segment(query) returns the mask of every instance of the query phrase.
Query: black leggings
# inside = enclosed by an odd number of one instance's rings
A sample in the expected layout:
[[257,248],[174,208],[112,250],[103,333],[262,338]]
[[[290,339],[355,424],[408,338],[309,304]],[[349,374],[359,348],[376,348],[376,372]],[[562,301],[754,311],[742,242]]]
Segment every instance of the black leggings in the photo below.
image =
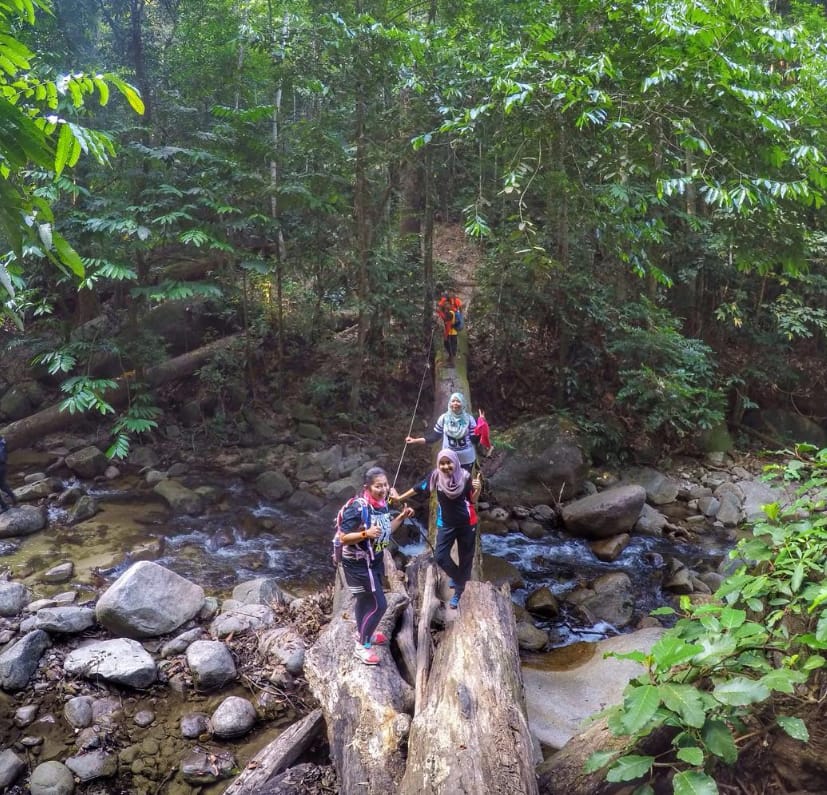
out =
[[[435,554],[436,562],[454,582],[455,594],[461,595],[471,575],[476,540],[475,527],[467,524],[455,527],[438,527]],[[459,564],[455,563],[451,557],[451,550],[456,541]]]
[[355,619],[360,644],[369,643],[387,608],[387,603],[382,585],[383,557],[380,553],[373,561],[343,559],[342,564],[346,582],[351,593],[355,599]]
[[[12,505],[16,504],[17,500],[12,490],[8,485],[6,481],[6,477],[5,466],[3,465],[0,469],[0,492],[4,492],[10,500]],[[0,499],[0,504],[3,508],[8,507],[1,496]]]
[[445,350],[449,357],[455,357],[457,353],[458,343],[457,341],[458,339],[457,335],[449,335],[444,338],[444,344]]

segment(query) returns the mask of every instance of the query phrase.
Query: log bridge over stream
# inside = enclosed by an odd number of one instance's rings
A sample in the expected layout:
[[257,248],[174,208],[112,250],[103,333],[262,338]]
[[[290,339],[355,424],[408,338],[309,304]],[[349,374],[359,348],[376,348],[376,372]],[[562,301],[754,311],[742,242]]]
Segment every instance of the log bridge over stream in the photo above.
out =
[[[474,573],[464,592],[457,610],[446,609],[447,577],[435,564],[430,548],[399,571],[391,555],[384,555],[388,585],[388,608],[379,629],[392,639],[391,647],[377,648],[382,663],[367,667],[353,656],[355,624],[352,618],[352,600],[340,573],[337,577],[332,619],[306,655],[305,675],[320,707],[262,751],[226,791],[230,795],[289,791],[278,788],[276,771],[289,767],[310,744],[315,733],[325,727],[341,795],[421,795],[428,793],[483,795],[530,795],[539,792],[535,767],[539,761],[539,747],[529,729],[514,618],[508,585],[498,588],[480,581],[479,540]],[[436,352],[435,377],[435,414],[442,414],[452,391],[462,391],[470,403],[467,375],[468,335],[461,334],[456,367],[449,367],[443,350]],[[429,527],[430,542],[435,543],[434,520]]]

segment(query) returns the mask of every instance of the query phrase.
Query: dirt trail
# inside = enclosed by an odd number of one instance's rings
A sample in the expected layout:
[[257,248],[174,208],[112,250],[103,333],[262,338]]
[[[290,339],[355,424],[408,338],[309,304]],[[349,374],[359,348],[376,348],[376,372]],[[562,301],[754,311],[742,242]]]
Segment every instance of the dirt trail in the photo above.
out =
[[475,285],[475,271],[481,259],[481,253],[478,245],[468,238],[462,225],[445,223],[436,225],[434,231],[433,251],[434,259],[448,264],[451,268],[453,286],[461,300],[467,317],[473,297]]

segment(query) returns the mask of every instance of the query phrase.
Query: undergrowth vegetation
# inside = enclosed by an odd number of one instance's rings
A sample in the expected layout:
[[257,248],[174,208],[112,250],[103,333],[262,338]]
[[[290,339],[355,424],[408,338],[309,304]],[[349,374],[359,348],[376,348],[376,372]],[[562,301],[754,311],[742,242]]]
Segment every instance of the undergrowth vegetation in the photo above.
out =
[[[740,542],[732,552],[732,569],[710,603],[693,604],[687,596],[680,600],[680,615],[674,627],[666,631],[647,654],[639,652],[616,656],[641,662],[646,672],[629,684],[621,704],[605,712],[612,734],[628,737],[627,753],[599,752],[592,755],[586,768],[591,772],[604,768],[609,782],[640,782],[633,795],[652,795],[657,781],[670,780],[674,795],[712,795],[719,792],[716,776],[724,766],[735,766],[745,738],[782,731],[805,744],[810,739],[807,725],[791,706],[815,687],[825,664],[824,651],[827,647],[827,529],[827,450],[799,444],[786,460],[766,466],[766,477],[790,487],[789,499],[764,506],[765,518],[753,525],[753,537]],[[641,753],[642,741],[658,734],[661,752]]]

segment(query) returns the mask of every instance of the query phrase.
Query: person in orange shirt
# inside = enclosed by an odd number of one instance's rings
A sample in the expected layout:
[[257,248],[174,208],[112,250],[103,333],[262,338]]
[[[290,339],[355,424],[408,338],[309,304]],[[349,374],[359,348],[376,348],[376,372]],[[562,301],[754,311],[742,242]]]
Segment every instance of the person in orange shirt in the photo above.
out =
[[436,313],[443,323],[443,337],[445,350],[448,356],[448,366],[454,366],[458,343],[457,337],[458,333],[455,323],[456,313],[461,311],[462,305],[460,299],[446,289],[441,291],[441,296],[437,305]]

